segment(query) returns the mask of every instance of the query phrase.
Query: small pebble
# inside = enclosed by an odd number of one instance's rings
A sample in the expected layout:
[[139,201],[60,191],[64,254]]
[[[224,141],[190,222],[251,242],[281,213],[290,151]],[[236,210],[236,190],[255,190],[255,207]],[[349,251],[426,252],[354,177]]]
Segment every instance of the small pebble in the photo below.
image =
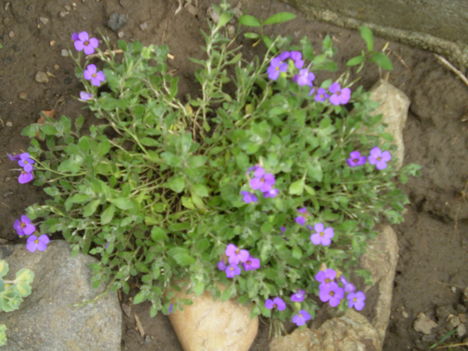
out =
[[7,2],[4,7],[4,10],[7,11],[8,10],[10,6],[10,2]]
[[70,54],[69,53],[67,49],[62,49],[61,52],[61,56],[66,57]]
[[69,12],[67,11],[60,11],[59,14],[60,17],[63,18],[69,14]]
[[49,43],[49,44],[51,47],[55,46],[56,42],[55,40],[51,40]]
[[115,32],[116,32],[120,29],[126,24],[128,19],[127,15],[116,13],[112,13],[109,18],[108,23],[107,21],[107,26]]
[[71,11],[71,7],[69,5],[65,5],[64,9],[65,7],[65,10],[70,11]]
[[26,92],[20,92],[18,95],[18,97],[22,100],[27,100],[28,96]]
[[47,83],[49,80],[47,73],[40,71],[38,71],[35,76],[35,81],[39,83]]
[[124,37],[124,33],[125,32],[122,31],[118,32],[118,36],[119,38],[123,38]]
[[13,125],[14,124],[10,121],[8,121],[4,124],[8,127],[12,127]]
[[464,324],[460,324],[457,328],[457,333],[459,338],[461,338],[466,335],[466,326]]
[[427,335],[431,334],[431,330],[436,327],[437,327],[437,324],[425,314],[420,312],[415,321],[413,327],[417,332],[420,332]]
[[53,66],[55,70],[59,70],[60,68],[61,67],[57,64],[53,64],[55,65]]
[[15,37],[15,33],[12,31],[10,31],[8,35],[9,35],[10,38],[14,38]]
[[141,23],[139,26],[142,31],[146,31],[144,30],[148,29],[149,26],[147,22],[143,22],[145,23]]
[[39,21],[43,24],[45,25],[49,23],[49,19],[46,17],[39,17]]

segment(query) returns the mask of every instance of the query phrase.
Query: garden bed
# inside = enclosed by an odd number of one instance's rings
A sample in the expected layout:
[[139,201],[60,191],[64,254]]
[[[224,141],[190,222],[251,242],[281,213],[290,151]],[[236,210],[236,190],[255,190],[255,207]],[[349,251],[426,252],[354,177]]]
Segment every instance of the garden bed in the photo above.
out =
[[[412,102],[405,132],[406,163],[413,162],[423,165],[422,177],[412,179],[406,188],[411,200],[404,224],[395,227],[399,236],[400,257],[395,284],[392,315],[384,348],[389,351],[408,349],[425,350],[447,332],[447,322],[437,310],[443,308],[464,314],[463,292],[468,282],[465,266],[468,228],[466,135],[468,119],[468,88],[430,54],[391,42],[388,47],[395,68],[388,76],[389,81],[407,94]],[[30,185],[20,187],[6,154],[19,152],[27,147],[28,139],[19,136],[23,127],[38,120],[40,112],[53,110],[58,115],[90,117],[77,99],[81,86],[75,77],[73,63],[61,50],[71,48],[70,33],[83,30],[107,35],[112,39],[139,40],[146,44],[167,44],[174,59],[168,63],[181,78],[181,95],[197,89],[192,74],[196,66],[187,58],[201,55],[202,38],[197,30],[206,27],[207,9],[211,1],[186,1],[186,6],[179,9],[177,1],[151,0],[131,1],[127,0],[37,1],[30,0],[21,2],[1,1],[0,42],[4,46],[0,51],[0,152],[3,156],[0,160],[0,235],[5,242],[21,243],[11,226],[27,205],[41,200],[39,190]],[[169,351],[181,349],[166,318],[160,315],[155,319],[148,318],[148,304],[124,307],[123,350],[133,351],[160,350]],[[295,20],[274,29],[298,39],[307,34],[317,46],[326,34],[332,35],[339,51],[338,60],[343,62],[359,53],[362,44],[357,33],[320,23],[309,22],[300,16]],[[270,13],[293,9],[273,1],[242,2],[239,9],[261,18]],[[413,323],[421,311],[439,324],[428,336],[414,330]],[[262,322],[261,331],[251,350],[267,350],[267,327]],[[118,30],[110,30],[108,21],[113,12],[126,16],[126,24]],[[373,68],[366,71],[362,83],[368,89],[380,76],[380,72]],[[249,48],[250,42],[245,42],[245,51],[255,55],[260,48]],[[386,42],[378,39],[377,45],[380,49]],[[455,336],[446,342],[462,340]]]

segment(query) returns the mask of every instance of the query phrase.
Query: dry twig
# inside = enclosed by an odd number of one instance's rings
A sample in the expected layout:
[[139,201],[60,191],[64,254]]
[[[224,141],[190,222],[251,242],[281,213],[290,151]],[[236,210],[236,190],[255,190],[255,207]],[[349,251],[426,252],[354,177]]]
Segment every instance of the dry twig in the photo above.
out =
[[439,62],[444,66],[450,70],[458,76],[467,87],[468,87],[468,80],[466,76],[459,70],[448,61],[448,60],[441,56],[437,54],[434,54],[434,55]]

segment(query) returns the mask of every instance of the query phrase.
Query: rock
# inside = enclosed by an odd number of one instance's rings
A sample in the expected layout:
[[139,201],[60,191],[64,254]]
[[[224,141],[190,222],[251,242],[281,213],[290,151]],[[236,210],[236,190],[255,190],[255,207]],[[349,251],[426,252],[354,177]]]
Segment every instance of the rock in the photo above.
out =
[[34,270],[35,276],[32,288],[32,294],[26,298],[17,311],[0,314],[0,323],[6,323],[8,330],[8,351],[83,351],[121,351],[121,311],[116,293],[105,294],[94,302],[82,303],[98,296],[102,289],[93,289],[90,284],[90,273],[88,265],[97,261],[93,257],[80,254],[72,257],[67,243],[63,241],[52,241],[46,251],[31,253],[26,250],[23,245],[8,245],[6,250],[0,250],[0,258],[6,259],[10,266],[10,271],[15,272],[24,267]]
[[437,324],[431,319],[426,315],[424,313],[420,313],[415,321],[413,326],[416,331],[427,335],[431,334],[431,330],[436,327],[437,327]]
[[207,292],[200,296],[188,295],[181,292],[175,292],[175,299],[189,298],[193,301],[193,305],[186,305],[182,311],[175,311],[168,316],[182,346],[185,351],[248,351],[256,336],[258,328],[258,318],[250,318],[250,309],[232,300],[226,301],[214,300]]
[[142,31],[143,31],[147,30],[149,26],[147,22],[144,22],[140,24],[139,27]]
[[408,97],[401,91],[386,81],[381,79],[370,90],[372,100],[380,103],[380,106],[372,113],[384,115],[383,116],[382,122],[388,125],[387,126],[386,131],[392,135],[397,148],[396,155],[391,155],[397,158],[397,167],[400,168],[402,166],[404,157],[403,131],[407,118],[408,110],[410,102]]
[[10,121],[8,121],[4,124],[8,127],[13,127],[13,123]]
[[49,23],[49,19],[46,17],[39,17],[39,21],[43,24],[45,25]]
[[59,16],[62,18],[63,18],[70,14],[70,12],[62,10],[62,11],[59,12]]
[[8,35],[11,39],[15,37],[15,33],[12,31],[10,31]]
[[459,338],[461,338],[466,335],[466,328],[465,324],[460,324],[457,328],[457,334]]
[[67,49],[62,49],[61,52],[61,56],[65,57],[69,56],[69,53]]
[[374,283],[377,287],[378,293],[378,298],[375,306],[374,317],[371,323],[378,331],[382,346],[391,313],[391,305],[394,280],[399,251],[397,237],[393,229],[390,226],[386,225],[381,228],[379,236],[369,241],[367,251],[361,258],[361,264],[363,268],[371,272]]
[[108,23],[107,21],[107,26],[115,32],[117,32],[126,24],[128,19],[127,15],[125,15],[117,13],[112,13],[109,18]]
[[347,310],[343,316],[330,319],[323,323],[320,328],[314,330],[298,328],[290,335],[273,339],[270,345],[270,351],[374,351],[381,350],[380,345],[381,343],[379,334],[369,323],[365,317],[353,310]]
[[49,82],[49,80],[48,76],[45,72],[39,71],[38,71],[35,76],[35,81],[38,83],[44,84]]

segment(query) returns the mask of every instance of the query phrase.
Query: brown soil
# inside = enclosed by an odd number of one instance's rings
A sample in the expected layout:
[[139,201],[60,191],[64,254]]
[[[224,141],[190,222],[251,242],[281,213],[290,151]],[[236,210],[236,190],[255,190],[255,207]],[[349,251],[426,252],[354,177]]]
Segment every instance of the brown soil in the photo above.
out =
[[[423,165],[422,176],[411,180],[406,189],[412,199],[404,223],[396,227],[399,236],[400,256],[395,283],[392,315],[384,350],[426,350],[452,328],[447,321],[448,314],[466,314],[462,291],[468,286],[467,260],[468,230],[468,163],[467,159],[468,89],[449,71],[438,63],[432,54],[390,42],[389,47],[395,68],[389,76],[389,81],[407,94],[412,101],[405,133],[406,161]],[[41,110],[55,109],[58,113],[73,117],[86,112],[76,98],[80,90],[71,59],[61,56],[61,49],[71,48],[70,33],[84,30],[97,34],[102,33],[116,41],[118,35],[106,26],[109,16],[115,12],[128,16],[128,22],[120,30],[125,40],[139,40],[146,44],[168,44],[175,59],[170,63],[182,78],[182,93],[197,89],[191,74],[196,67],[187,58],[199,55],[202,38],[198,31],[206,26],[208,0],[185,0],[189,5],[176,14],[179,2],[162,0],[74,0],[34,0],[12,1],[0,0],[0,42],[4,46],[0,51],[0,235],[3,241],[20,242],[11,225],[27,206],[42,199],[41,191],[32,185],[20,186],[6,154],[19,152],[27,147],[28,139],[20,136],[21,128],[37,120]],[[180,351],[180,347],[166,317],[149,318],[147,304],[124,308],[123,351]],[[344,62],[361,50],[362,43],[356,33],[321,23],[307,21],[299,14],[298,19],[274,30],[298,38],[307,35],[318,44],[325,34],[332,34],[339,50],[339,61]],[[241,1],[241,10],[263,18],[270,13],[293,9],[273,1],[261,0],[253,2]],[[429,335],[422,335],[414,330],[413,323],[420,311],[425,313],[440,325]],[[267,328],[263,326],[252,350],[268,351]],[[366,71],[362,83],[368,89],[380,76],[380,71],[372,68]],[[34,80],[37,71],[49,72],[49,82],[40,84]],[[140,320],[145,336],[139,334],[135,315]],[[464,341],[455,335],[444,343]],[[377,46],[382,47],[386,42],[378,39]]]

